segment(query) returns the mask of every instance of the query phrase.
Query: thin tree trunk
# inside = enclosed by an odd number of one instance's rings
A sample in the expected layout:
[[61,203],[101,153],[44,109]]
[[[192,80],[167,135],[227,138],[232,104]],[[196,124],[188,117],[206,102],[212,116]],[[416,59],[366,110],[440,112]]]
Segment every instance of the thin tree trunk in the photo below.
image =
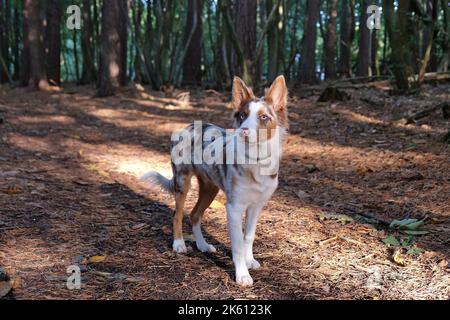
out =
[[325,76],[327,80],[331,80],[337,78],[336,69],[336,29],[337,7],[337,0],[331,0],[329,3],[328,19],[325,43]]
[[234,21],[235,29],[240,31],[237,33],[238,39],[242,46],[244,62],[246,65],[246,69],[250,74],[246,76],[243,72],[242,67],[238,65],[235,74],[242,76],[244,78],[248,85],[254,86],[257,82],[256,59],[258,58],[255,56],[257,41],[256,29],[257,25],[257,0],[238,0],[235,2],[234,13]]
[[[21,57],[19,49],[19,45],[21,41],[20,36],[20,32],[14,32],[12,38],[12,43],[11,47],[13,59],[14,72],[12,76],[13,80],[19,80],[20,78],[20,63]],[[14,5],[13,12],[13,21],[12,25],[19,26],[23,26],[23,22],[20,17],[19,13],[19,9],[15,6]]]
[[121,69],[123,66],[121,59],[122,47],[121,38],[119,32],[118,22],[120,18],[121,2],[123,0],[109,0],[103,2],[102,8],[101,31],[100,67],[97,96],[109,96],[114,94],[116,89],[120,84]]
[[78,46],[77,31],[76,29],[73,30],[72,31],[73,50],[74,62],[74,66],[76,79],[76,82],[80,82],[79,67]]
[[121,64],[119,72],[119,77],[120,85],[124,86],[128,84],[127,68],[128,36],[128,17],[130,4],[130,0],[119,0],[119,10],[118,31],[120,39],[120,64]]
[[60,0],[50,0],[47,7],[47,60],[47,73],[49,81],[53,84],[59,85],[61,81],[61,58],[60,60],[61,52],[61,35],[60,31],[61,19],[61,11]]
[[409,12],[410,4],[409,0],[399,0],[399,5],[397,15],[394,10],[394,0],[383,0],[383,6],[389,38],[389,42],[391,47],[391,53],[390,58],[392,65],[392,70],[396,79],[397,90],[402,93],[408,93],[410,89],[409,77],[413,74],[411,66],[408,66],[408,61],[410,61],[410,56],[406,23],[407,16]]
[[320,9],[321,0],[307,0],[306,9],[306,14],[304,28],[304,34],[302,42],[301,58],[299,74],[299,82],[305,84],[313,84],[317,82],[316,71],[316,53],[317,21]]
[[139,54],[139,49],[138,47],[141,42],[141,23],[143,12],[143,6],[142,1],[138,0],[133,0],[132,2],[134,22],[134,37],[135,51],[134,64],[135,82],[142,82],[143,79],[142,74],[141,62],[141,58]]
[[[427,40],[429,41],[424,53],[424,56],[422,60],[422,63],[419,70],[419,76],[418,81],[419,85],[423,81],[428,65],[432,63],[433,55],[433,46],[435,42],[435,39],[437,35],[437,30],[435,30],[435,24],[437,23],[438,15],[438,0],[430,0],[431,12],[431,25],[430,23],[431,37]],[[431,70],[436,70],[434,65]]]
[[369,75],[370,61],[370,46],[371,42],[370,37],[370,30],[367,26],[367,22],[368,18],[367,9],[369,5],[369,0],[362,0],[361,7],[359,26],[360,31],[359,46],[357,61],[356,76],[360,77]]
[[81,40],[82,62],[82,73],[81,78],[79,84],[84,85],[89,84],[95,82],[96,78],[96,73],[94,61],[94,27],[92,19],[91,10],[92,0],[83,0],[82,12],[83,30],[81,34]]
[[[427,0],[427,16],[430,18],[431,22],[428,28],[427,33],[428,34],[427,38],[427,42],[424,42],[424,49],[425,47],[424,54],[425,54],[426,49],[430,40],[434,38],[435,34],[435,23],[437,22],[438,8],[438,0]],[[429,58],[428,67],[427,68],[429,72],[433,72],[437,71],[438,66],[436,42],[431,40],[432,44],[431,45],[431,49]],[[447,6],[448,8],[448,3]]]
[[6,2],[0,1],[0,57],[2,61],[0,65],[0,83],[8,82],[10,78],[8,69],[9,67],[9,32],[8,27],[10,22],[9,19],[9,9],[8,0]]
[[23,16],[23,43],[21,59],[20,68],[20,81],[22,86],[28,86],[30,81],[30,53],[29,30],[30,28],[28,7],[26,7],[24,1]]
[[340,77],[351,77],[352,74],[350,60],[351,62],[351,46],[353,41],[354,35],[354,27],[355,23],[354,14],[354,0],[343,0],[342,5],[342,14],[340,22],[341,26],[340,54],[339,65],[339,73]]
[[[267,34],[268,61],[268,74],[267,78],[268,82],[272,82],[278,75],[279,71],[280,63],[279,65],[280,57],[280,36],[281,36],[279,28],[277,26],[274,28],[270,28]],[[266,6],[265,10],[267,15],[270,13],[273,6],[274,6],[275,2],[274,0],[266,0]],[[275,24],[280,23],[281,21],[281,17],[278,11],[277,11],[275,19]],[[268,15],[266,19],[267,22]]]
[[379,49],[378,40],[378,32],[377,28],[372,30],[371,51],[371,65],[372,75],[377,76],[380,74],[378,63],[378,47]]
[[28,22],[29,26],[29,30],[27,33],[27,39],[29,46],[29,61],[28,61],[30,68],[30,84],[34,89],[41,90],[47,90],[49,86],[45,69],[44,48],[42,40],[43,38],[42,22],[39,2],[32,0],[25,0],[25,18]]
[[[184,34],[184,44],[187,45],[187,49],[185,58],[183,62],[183,83],[190,85],[201,85],[202,79],[202,72],[201,68],[202,62],[202,54],[201,47],[202,49],[203,27],[202,17],[203,7],[203,0],[188,0],[187,17],[186,26]],[[192,31],[194,31],[190,40],[189,38]],[[194,26],[196,30],[193,30]]]
[[439,64],[438,71],[439,71],[443,72],[448,70],[450,63],[450,9],[448,5],[447,4],[448,0],[441,0],[441,5],[443,12],[443,25],[444,37],[442,42],[442,46],[443,54],[441,60]]

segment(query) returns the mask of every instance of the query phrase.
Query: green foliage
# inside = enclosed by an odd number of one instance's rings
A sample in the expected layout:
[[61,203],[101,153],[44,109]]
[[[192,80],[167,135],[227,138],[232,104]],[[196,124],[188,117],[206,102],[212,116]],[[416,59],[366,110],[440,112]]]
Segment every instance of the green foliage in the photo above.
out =
[[[188,0],[144,0],[131,0],[129,18],[127,71],[130,79],[138,78],[157,87],[169,84],[180,85],[185,40],[187,9]],[[202,53],[202,66],[203,84],[220,87],[223,83],[229,84],[232,76],[235,72],[235,53],[230,41],[230,35],[224,26],[223,17],[219,8],[220,0],[203,0],[202,20],[203,24],[202,48],[198,48]],[[283,53],[280,57],[278,73],[282,73],[292,80],[299,77],[298,71],[301,59],[300,52],[304,30],[306,0],[283,0],[279,9],[282,23]],[[61,72],[63,81],[75,81],[79,80],[83,64],[83,54],[81,48],[81,35],[85,30],[69,30],[66,26],[68,15],[66,10],[69,5],[83,5],[83,0],[61,0],[62,15],[61,20]],[[9,71],[17,77],[20,67],[23,45],[23,0],[10,0],[8,25],[12,26],[13,32],[7,38],[8,55],[5,59]],[[323,1],[319,16],[316,50],[316,68],[318,78],[323,79],[324,51],[324,40],[326,30],[328,3]],[[438,61],[448,55],[447,30],[448,32],[448,9],[440,6],[438,20],[435,24],[438,31],[434,53]],[[388,60],[390,49],[386,36],[385,17],[383,14],[381,29],[377,31],[378,50],[376,54],[383,74],[390,74],[391,70],[399,67]],[[90,5],[90,13],[93,17],[95,26],[93,43],[95,55],[95,66],[98,70],[100,25],[102,0],[91,0]],[[355,1],[355,36],[351,45],[351,61],[354,68],[358,52],[360,1]],[[269,66],[270,42],[264,41],[262,55],[257,67],[262,80],[267,78]],[[430,17],[420,17],[412,11],[409,17],[409,23],[417,27],[421,35],[431,26]],[[266,1],[258,1],[257,18],[257,40],[268,16]],[[338,63],[339,59],[341,20],[338,18],[336,27],[337,33],[337,55],[334,62]],[[417,51],[417,57],[421,58],[422,50],[418,41],[410,41],[412,51]],[[138,8],[142,9],[141,21],[135,21]],[[342,1],[338,2],[338,17],[343,12]],[[42,2],[44,8],[49,4],[48,0]],[[426,8],[425,1],[418,1]],[[416,38],[409,34],[410,39]]]

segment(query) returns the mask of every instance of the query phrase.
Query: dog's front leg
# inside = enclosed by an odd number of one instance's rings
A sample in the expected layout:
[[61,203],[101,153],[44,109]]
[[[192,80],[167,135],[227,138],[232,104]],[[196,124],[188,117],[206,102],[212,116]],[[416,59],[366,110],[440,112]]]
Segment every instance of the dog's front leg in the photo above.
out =
[[249,207],[246,212],[245,225],[245,230],[244,243],[246,264],[249,269],[257,269],[261,266],[258,261],[254,259],[253,252],[253,242],[254,242],[257,223],[261,211],[265,203],[259,203]]
[[242,225],[242,217],[245,207],[241,205],[226,204],[227,213],[228,227],[230,236],[232,251],[232,257],[235,267],[236,281],[239,285],[244,286],[250,286],[253,284],[253,280],[250,275],[248,269],[246,262],[245,253]]

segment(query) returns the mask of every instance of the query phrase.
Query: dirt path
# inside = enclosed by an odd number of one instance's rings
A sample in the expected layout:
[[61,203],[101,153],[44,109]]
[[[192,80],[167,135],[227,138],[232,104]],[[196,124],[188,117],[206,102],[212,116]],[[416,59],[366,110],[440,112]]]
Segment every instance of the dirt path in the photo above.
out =
[[[262,269],[252,272],[255,286],[244,290],[234,285],[222,195],[208,211],[204,224],[205,235],[218,249],[217,254],[203,254],[194,249],[186,256],[171,253],[171,219],[173,200],[169,195],[147,190],[137,179],[142,173],[156,169],[169,176],[169,139],[173,130],[199,119],[226,126],[230,113],[226,108],[227,97],[214,92],[193,92],[190,97],[185,95],[171,97],[128,91],[109,99],[92,99],[93,91],[88,88],[73,87],[57,94],[33,93],[0,87],[0,267],[4,267],[13,280],[14,288],[8,299],[42,298],[108,299],[222,298],[327,299],[389,299],[393,298],[448,299],[450,292],[450,173],[450,147],[439,142],[439,137],[448,130],[448,124],[437,114],[423,120],[421,124],[406,126],[396,119],[436,101],[450,100],[448,87],[428,88],[425,95],[413,98],[393,98],[382,92],[363,90],[352,92],[352,100],[346,103],[316,105],[316,96],[301,100],[294,95],[290,104],[291,134],[287,142],[280,178],[280,187],[262,215],[255,244],[256,257],[262,262]],[[385,221],[409,218],[426,219],[424,228],[428,234],[412,238],[363,218],[357,214],[371,215]],[[75,264],[82,267],[82,290],[68,290],[66,286],[66,268]],[[383,242],[389,235],[404,243],[400,250],[391,248]],[[377,98],[378,103],[366,104],[359,99],[370,95]],[[185,231],[189,245],[194,246],[187,218]],[[195,193],[189,197],[188,208],[192,207],[195,197]]]

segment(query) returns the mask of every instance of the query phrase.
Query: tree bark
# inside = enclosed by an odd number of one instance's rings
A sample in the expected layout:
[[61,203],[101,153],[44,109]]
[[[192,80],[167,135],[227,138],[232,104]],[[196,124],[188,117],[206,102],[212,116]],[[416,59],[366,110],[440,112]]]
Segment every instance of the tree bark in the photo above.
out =
[[202,17],[203,7],[203,0],[188,0],[188,13],[184,35],[184,42],[186,45],[195,22],[195,29],[192,38],[190,39],[183,65],[183,83],[190,85],[201,85],[202,79],[202,72],[201,68],[202,62],[202,54],[201,47],[202,49],[203,27]]
[[354,13],[354,0],[343,0],[342,4],[341,29],[340,51],[339,68],[339,73],[340,77],[351,77],[352,74],[350,60],[351,62],[351,46],[353,41],[354,35],[355,24]]
[[[269,28],[267,35],[268,59],[268,72],[267,79],[271,84],[283,69],[282,65],[284,60],[283,56],[284,48],[284,25],[283,16],[279,13],[284,11],[283,4],[279,3],[275,13],[274,23],[274,27]],[[266,0],[266,6],[265,10],[267,15],[269,15],[274,5],[277,3],[273,0]],[[269,18],[268,16],[265,18],[266,22]]]
[[[437,55],[436,44],[433,40],[435,31],[435,24],[437,23],[438,7],[437,9],[438,4],[438,0],[426,0],[426,13],[431,22],[425,29],[426,31],[426,35],[423,42],[423,49],[424,47],[423,53],[425,56],[427,49],[428,45],[430,41],[432,42],[431,46],[431,50],[429,54],[429,60],[427,69],[429,72],[433,72],[437,71],[438,65]],[[448,3],[447,6],[448,8]]]
[[135,50],[134,65],[135,81],[142,82],[144,78],[142,75],[141,57],[139,52],[140,48],[139,48],[141,41],[141,23],[143,12],[143,6],[142,1],[138,0],[133,0],[132,3],[134,23],[134,38]]
[[369,75],[370,62],[370,58],[371,30],[367,26],[367,22],[368,18],[367,9],[369,5],[369,0],[362,0],[361,5],[360,20],[359,27],[360,33],[359,44],[359,48],[357,60],[356,76],[360,77]]
[[89,84],[95,82],[96,78],[96,73],[94,61],[94,27],[92,19],[91,10],[92,0],[83,0],[82,7],[82,11],[83,31],[81,34],[81,40],[82,62],[82,73],[81,78],[79,84],[84,85]]
[[301,57],[300,67],[299,74],[299,83],[306,84],[313,84],[317,82],[316,71],[316,51],[317,21],[320,9],[320,0],[307,0],[306,7],[306,14],[304,26],[304,34],[302,42]]
[[123,60],[126,56],[126,43],[123,43],[123,39],[122,20],[124,15],[122,11],[125,7],[124,2],[127,0],[109,0],[103,2],[102,8],[101,31],[101,41],[100,60],[99,67],[100,65],[97,96],[101,97],[113,95],[117,87],[119,87],[123,82],[123,75],[127,72],[123,69],[124,65]]
[[442,43],[443,55],[439,64],[438,71],[447,71],[449,67],[450,63],[450,9],[448,5],[447,4],[448,0],[441,0],[441,5],[443,13],[443,28],[444,34]]
[[42,90],[46,90],[49,88],[49,84],[47,80],[47,76],[45,68],[43,37],[43,25],[41,17],[40,6],[39,1],[29,0],[25,0],[24,9],[25,19],[28,23],[29,29],[26,33],[26,42],[29,46],[28,64],[30,67],[30,72],[29,83],[33,89]]
[[9,0],[6,0],[4,4],[3,1],[0,1],[0,62],[1,60],[0,67],[0,83],[4,83],[10,80],[9,72],[8,67],[9,69],[9,44],[10,46],[9,37],[9,23],[10,25],[9,16]]
[[331,0],[329,3],[328,19],[326,35],[325,44],[325,78],[328,80],[332,80],[337,78],[336,70],[336,29],[337,7],[337,0]]
[[410,8],[410,4],[409,0],[399,0],[399,5],[397,15],[395,14],[394,7],[394,0],[383,0],[383,9],[385,16],[391,51],[390,59],[392,64],[392,70],[396,79],[397,90],[401,93],[407,93],[411,90],[409,79],[413,72],[411,66],[407,66],[410,60],[410,52],[406,25],[407,17]]
[[61,63],[60,59],[61,51],[61,36],[60,32],[61,18],[61,0],[50,0],[47,5],[47,55],[46,59],[47,63],[47,73],[49,81],[53,84],[59,85],[61,81],[61,76],[60,67]]
[[118,26],[119,30],[118,31],[120,39],[120,62],[121,66],[119,72],[119,77],[120,85],[125,86],[128,82],[127,69],[128,35],[128,22],[129,16],[128,18],[130,4],[130,0],[119,0],[119,15]]
[[376,29],[372,30],[371,45],[371,65],[372,75],[375,76],[381,75],[380,74],[378,63],[378,47],[379,49],[378,40],[378,31],[379,30]]

